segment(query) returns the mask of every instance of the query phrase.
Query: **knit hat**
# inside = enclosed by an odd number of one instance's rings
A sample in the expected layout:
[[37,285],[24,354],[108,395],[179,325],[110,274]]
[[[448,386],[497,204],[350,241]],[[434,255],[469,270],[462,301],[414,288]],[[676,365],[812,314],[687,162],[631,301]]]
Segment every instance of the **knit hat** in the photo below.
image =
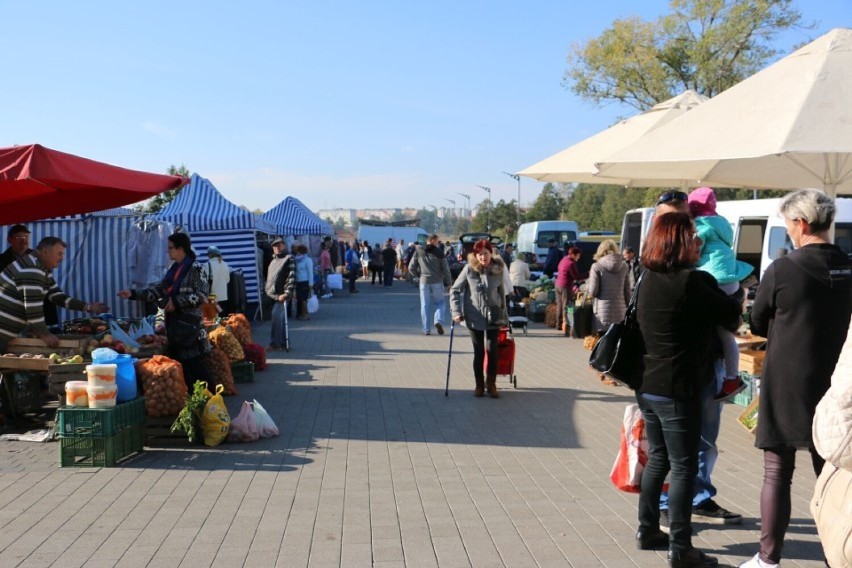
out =
[[692,191],[688,196],[688,204],[690,212],[693,217],[716,215],[716,208],[717,200],[713,189],[709,187],[701,187]]
[[207,249],[207,256],[210,257],[221,257],[221,251],[215,246],[209,246]]
[[277,244],[285,244],[286,246],[286,243],[284,239],[280,237],[274,239],[271,244],[273,246]]

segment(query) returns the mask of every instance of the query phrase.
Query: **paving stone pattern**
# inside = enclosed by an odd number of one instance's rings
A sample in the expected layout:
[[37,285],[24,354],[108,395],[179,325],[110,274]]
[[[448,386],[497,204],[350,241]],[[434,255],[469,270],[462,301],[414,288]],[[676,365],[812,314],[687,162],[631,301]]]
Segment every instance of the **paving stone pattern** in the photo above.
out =
[[[632,393],[623,387],[603,386],[587,367],[582,341],[565,338],[541,324],[531,324],[529,335],[516,334],[518,389],[510,388],[507,377],[500,377],[501,399],[472,398],[471,344],[466,329],[456,327],[449,397],[444,396],[449,335],[421,334],[417,289],[399,281],[387,290],[360,280],[358,296],[339,291],[307,322],[291,321],[291,352],[272,353],[269,367],[227,401],[233,417],[244,399],[259,399],[280,427],[281,436],[246,444],[225,444],[215,447],[161,444],[113,469],[58,469],[57,443],[0,442],[0,567],[313,567],[653,567],[666,565],[664,553],[634,550],[637,496],[616,491],[607,478],[618,447],[620,419]],[[720,504],[745,515],[744,524],[726,528],[695,522],[695,545],[720,557],[722,565],[735,566],[755,553],[759,536],[759,496],[763,459],[749,434],[735,422],[741,407],[728,404],[724,409],[719,459],[714,476]],[[807,454],[801,454],[793,488],[793,515],[783,562],[784,566],[823,567],[821,546],[807,505],[815,482]],[[256,343],[268,343],[269,324],[260,322],[254,330]]]

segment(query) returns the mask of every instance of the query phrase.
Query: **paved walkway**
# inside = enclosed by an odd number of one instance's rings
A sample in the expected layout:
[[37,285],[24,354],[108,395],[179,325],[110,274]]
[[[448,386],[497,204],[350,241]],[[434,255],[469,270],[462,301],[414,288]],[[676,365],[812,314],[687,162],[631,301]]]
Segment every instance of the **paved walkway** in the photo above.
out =
[[[0,567],[210,566],[233,567],[437,567],[666,566],[664,553],[635,551],[632,538],[636,524],[636,495],[617,492],[607,479],[618,445],[619,425],[630,391],[601,385],[584,364],[588,354],[579,341],[565,338],[541,324],[531,324],[529,336],[517,335],[517,390],[500,377],[501,399],[472,398],[471,346],[466,330],[456,334],[449,397],[444,397],[449,337],[420,333],[417,290],[404,283],[385,290],[359,281],[360,294],[324,301],[310,322],[292,322],[292,352],[275,354],[269,367],[227,402],[234,413],[243,399],[259,398],[280,427],[281,437],[212,448],[153,448],[115,469],[58,469],[56,444],[0,443]],[[748,433],[735,423],[739,407],[726,405],[720,442],[721,454],[714,477],[722,506],[744,513],[744,524],[723,529],[696,522],[695,544],[734,566],[756,552],[762,460]],[[822,567],[820,544],[807,506],[814,483],[807,456],[802,453],[793,488],[793,514],[783,565]],[[266,344],[270,326],[262,324],[255,329],[256,342]]]

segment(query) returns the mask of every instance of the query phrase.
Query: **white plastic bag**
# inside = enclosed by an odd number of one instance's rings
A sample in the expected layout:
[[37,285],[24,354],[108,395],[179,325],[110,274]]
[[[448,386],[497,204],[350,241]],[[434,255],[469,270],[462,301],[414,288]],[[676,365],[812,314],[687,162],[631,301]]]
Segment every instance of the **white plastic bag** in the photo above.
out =
[[343,288],[343,279],[341,274],[329,274],[327,277],[327,284],[329,289],[333,289],[342,290]]
[[279,435],[279,430],[269,415],[258,401],[255,398],[253,401],[254,417],[260,437],[273,437]]
[[317,312],[319,308],[319,303],[318,299],[316,295],[313,295],[307,299],[307,307],[308,313],[312,314]]
[[260,436],[251,405],[248,401],[243,401],[239,414],[231,422],[229,433],[227,438],[228,442],[249,442],[258,440]]

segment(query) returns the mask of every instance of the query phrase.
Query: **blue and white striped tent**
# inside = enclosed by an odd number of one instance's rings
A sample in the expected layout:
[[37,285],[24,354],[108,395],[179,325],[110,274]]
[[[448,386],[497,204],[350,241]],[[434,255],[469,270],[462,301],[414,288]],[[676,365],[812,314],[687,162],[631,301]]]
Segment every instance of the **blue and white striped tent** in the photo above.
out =
[[295,236],[306,235],[331,235],[335,232],[332,227],[309,209],[299,200],[293,197],[287,197],[276,206],[264,214],[263,218],[272,223],[275,227],[277,233],[281,235],[291,235]]
[[[119,290],[128,286],[130,266],[127,250],[128,238],[132,225],[140,219],[141,213],[125,208],[116,208],[94,213],[61,217],[26,223],[30,231],[30,246],[34,248],[42,238],[49,236],[60,237],[68,246],[65,259],[53,272],[54,278],[66,294],[87,301],[101,301],[110,306],[112,314],[118,317],[141,317],[143,308],[139,303],[120,300],[117,296]],[[59,321],[89,315],[81,312],[70,311],[59,308]],[[0,234],[7,235],[10,226],[2,226]],[[163,233],[170,234],[171,227]],[[165,251],[165,242],[161,245]]]
[[259,278],[257,232],[275,234],[275,227],[258,216],[237,206],[222,195],[210,181],[196,174],[192,174],[190,183],[156,215],[157,219],[172,222],[190,235],[199,263],[207,262],[207,247],[213,245],[219,248],[224,259],[232,270],[240,269],[245,277],[247,301],[251,303],[259,302]]

